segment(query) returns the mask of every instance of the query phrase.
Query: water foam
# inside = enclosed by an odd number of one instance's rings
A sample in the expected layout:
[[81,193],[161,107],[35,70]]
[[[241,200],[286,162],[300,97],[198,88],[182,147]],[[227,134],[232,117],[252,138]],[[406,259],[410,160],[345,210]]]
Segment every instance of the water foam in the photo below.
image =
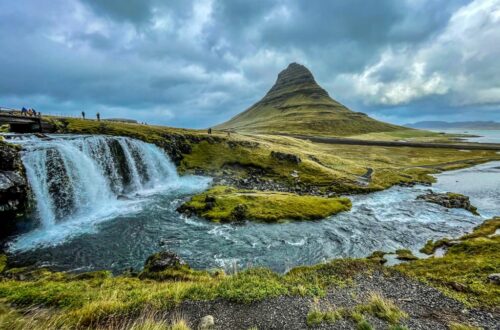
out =
[[173,164],[161,149],[153,145],[138,140],[122,137],[98,136],[53,136],[48,139],[42,139],[35,137],[23,137],[15,141],[23,145],[23,161],[35,204],[34,216],[39,223],[39,227],[19,237],[10,243],[10,251],[21,251],[49,245],[57,245],[74,236],[97,231],[97,224],[124,214],[129,214],[141,211],[148,203],[148,196],[160,193],[190,193],[205,189],[210,182],[209,178],[194,176],[179,177]]

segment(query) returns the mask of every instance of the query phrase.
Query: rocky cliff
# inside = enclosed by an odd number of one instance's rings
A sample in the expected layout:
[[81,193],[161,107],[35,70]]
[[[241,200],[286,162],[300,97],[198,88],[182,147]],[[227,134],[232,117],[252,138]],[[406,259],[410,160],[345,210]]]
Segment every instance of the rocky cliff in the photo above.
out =
[[21,161],[19,151],[19,147],[8,144],[0,140],[0,228],[1,236],[8,234],[13,228],[17,217],[24,212],[27,206],[28,197],[28,187],[24,172],[24,168]]

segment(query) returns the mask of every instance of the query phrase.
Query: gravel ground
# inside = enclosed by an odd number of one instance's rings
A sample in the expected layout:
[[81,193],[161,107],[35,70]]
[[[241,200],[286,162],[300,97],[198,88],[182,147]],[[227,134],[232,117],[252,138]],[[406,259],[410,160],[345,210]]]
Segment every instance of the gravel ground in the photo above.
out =
[[[448,325],[452,322],[456,322],[478,326],[487,329],[500,329],[500,311],[487,311],[467,308],[461,303],[445,296],[437,290],[433,288],[399,274],[387,275],[380,273],[369,275],[360,275],[355,278],[355,285],[347,288],[338,288],[334,289],[318,302],[320,306],[330,306],[351,308],[366,301],[366,297],[372,292],[377,292],[386,298],[390,299],[410,316],[402,323],[410,329],[448,329]],[[172,311],[170,317],[180,316],[184,318],[192,328],[196,329],[201,318],[206,315],[212,315],[215,320],[215,329],[229,330],[233,329],[244,330],[256,326],[259,330],[268,329],[308,329],[305,318],[314,302],[311,298],[282,296],[251,304],[239,304],[221,300],[208,302],[194,302],[190,301],[182,303],[176,310]],[[355,325],[352,321],[344,319],[332,324],[323,324],[315,329],[356,329]],[[366,319],[377,329],[387,329],[389,325],[383,321],[370,316]]]

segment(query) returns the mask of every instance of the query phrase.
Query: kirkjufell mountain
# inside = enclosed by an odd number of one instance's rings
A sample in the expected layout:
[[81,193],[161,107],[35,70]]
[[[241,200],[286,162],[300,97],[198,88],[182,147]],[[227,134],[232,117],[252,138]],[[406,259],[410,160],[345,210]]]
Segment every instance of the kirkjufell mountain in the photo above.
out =
[[317,84],[313,75],[305,66],[292,62],[287,68],[279,73],[276,82],[264,97],[248,109],[229,120],[215,127],[217,129],[231,130],[240,132],[298,134],[325,136],[346,136],[377,132],[382,132],[406,129],[402,127],[374,120],[363,113],[353,111],[330,97],[327,91]]

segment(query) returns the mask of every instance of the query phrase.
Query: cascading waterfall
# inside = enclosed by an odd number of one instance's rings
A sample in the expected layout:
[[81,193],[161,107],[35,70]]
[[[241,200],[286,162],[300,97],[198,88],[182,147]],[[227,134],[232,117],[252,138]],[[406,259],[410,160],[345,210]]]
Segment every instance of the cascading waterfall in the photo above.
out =
[[142,197],[165,190],[186,188],[190,190],[203,189],[208,183],[207,178],[180,178],[173,164],[163,151],[154,145],[130,138],[94,135],[90,136],[58,135],[43,139],[32,136],[18,136],[12,141],[23,145],[23,162],[36,206],[34,217],[39,223],[39,228],[28,234],[28,238],[22,236],[12,245],[22,249],[35,243],[44,243],[52,237],[58,239],[92,227],[92,224],[125,212],[132,212]]

